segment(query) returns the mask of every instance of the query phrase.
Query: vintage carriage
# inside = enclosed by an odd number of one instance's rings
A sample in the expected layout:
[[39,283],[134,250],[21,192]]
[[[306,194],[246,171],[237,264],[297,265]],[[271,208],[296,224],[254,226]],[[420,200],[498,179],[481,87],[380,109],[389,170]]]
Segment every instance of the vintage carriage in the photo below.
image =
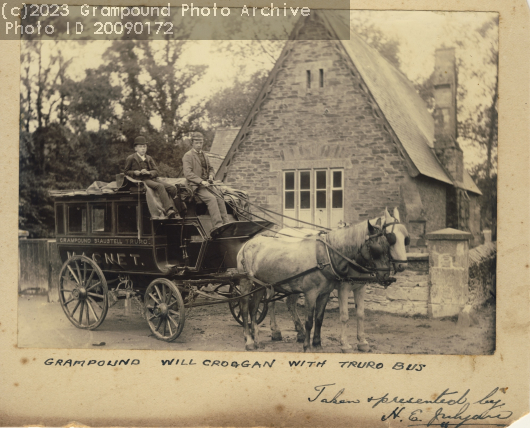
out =
[[[156,215],[151,190],[138,181],[118,175],[117,181],[109,184],[97,182],[86,190],[74,191],[52,191],[55,201],[55,223],[58,252],[63,263],[59,280],[59,299],[66,316],[79,329],[96,329],[104,320],[110,305],[125,298],[125,307],[135,301],[141,303],[143,313],[153,334],[160,340],[172,341],[180,335],[184,326],[187,308],[218,303],[228,303],[234,318],[241,323],[238,282],[241,276],[235,271],[237,254],[243,243],[272,224],[266,220],[252,220],[240,193],[222,186],[216,187],[225,200],[231,222],[215,230],[212,237],[212,224],[205,205],[196,200],[186,187],[184,179],[168,179],[180,189],[179,202],[187,203],[187,213],[180,219],[170,219]],[[260,305],[260,322],[266,316],[267,305],[265,301]]]

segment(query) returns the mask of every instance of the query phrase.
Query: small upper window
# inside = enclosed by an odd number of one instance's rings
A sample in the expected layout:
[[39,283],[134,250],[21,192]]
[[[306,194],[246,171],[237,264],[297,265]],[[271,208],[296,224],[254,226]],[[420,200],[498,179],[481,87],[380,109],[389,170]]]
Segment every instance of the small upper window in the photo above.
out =
[[311,88],[311,72],[312,71],[308,70],[306,72],[306,86],[308,89]]
[[324,87],[324,71],[325,70],[321,69],[319,71],[319,85],[321,88]]

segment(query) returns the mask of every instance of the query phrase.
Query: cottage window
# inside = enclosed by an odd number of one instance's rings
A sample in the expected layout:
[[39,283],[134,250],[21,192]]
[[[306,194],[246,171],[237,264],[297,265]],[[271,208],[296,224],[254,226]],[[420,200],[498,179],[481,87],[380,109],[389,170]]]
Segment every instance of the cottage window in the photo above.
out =
[[[343,218],[343,169],[304,169],[284,171],[283,190],[283,214],[303,221],[326,227],[335,227]],[[285,219],[283,224],[296,227],[304,227],[304,224],[296,221]]]
[[319,84],[320,88],[323,88],[324,86],[324,71],[325,70],[321,69],[319,71]]
[[311,87],[311,72],[310,70],[306,70],[306,85],[307,89],[310,89]]

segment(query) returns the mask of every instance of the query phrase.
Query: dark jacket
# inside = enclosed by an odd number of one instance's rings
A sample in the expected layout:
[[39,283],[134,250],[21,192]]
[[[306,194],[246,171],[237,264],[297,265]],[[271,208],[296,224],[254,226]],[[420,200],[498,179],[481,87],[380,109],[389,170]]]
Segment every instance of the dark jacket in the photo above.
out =
[[[155,162],[149,155],[145,155],[146,161],[144,163],[137,153],[135,153],[127,157],[124,169],[124,174],[135,179],[155,179],[160,175]],[[149,171],[150,175],[134,175],[134,171],[139,171],[144,168]]]
[[[205,179],[201,178],[202,172],[202,167],[200,159],[198,153],[193,149],[184,154],[182,159],[183,165],[183,173],[185,178],[193,185],[198,186]],[[210,175],[214,173],[213,167],[210,165],[209,158],[203,150],[204,157],[206,161],[207,166],[206,170],[207,174],[206,181]]]

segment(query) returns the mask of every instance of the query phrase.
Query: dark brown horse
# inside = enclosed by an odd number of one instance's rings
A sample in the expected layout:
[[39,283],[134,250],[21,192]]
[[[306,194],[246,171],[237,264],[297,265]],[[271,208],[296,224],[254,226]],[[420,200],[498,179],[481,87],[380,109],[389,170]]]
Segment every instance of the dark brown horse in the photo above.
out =
[[[248,241],[238,253],[237,262],[239,272],[247,275],[247,279],[241,280],[240,287],[243,295],[250,293],[254,282],[258,285],[268,284],[272,285],[271,295],[275,290],[288,293],[304,293],[306,310],[304,343],[303,347],[305,352],[311,351],[310,335],[314,323],[313,350],[321,350],[321,329],[325,308],[332,290],[341,286],[342,280],[352,269],[365,272],[374,277],[374,281],[387,281],[391,270],[390,242],[379,219],[375,226],[368,221],[353,226],[331,231],[326,236],[303,239],[293,242],[272,237],[258,236]],[[256,320],[258,304],[266,291],[266,287],[260,287],[256,292],[241,299],[241,307],[247,351],[255,349],[259,346],[258,330]],[[400,256],[406,252],[403,245],[403,251],[399,251]],[[248,322],[250,308],[250,327]]]

